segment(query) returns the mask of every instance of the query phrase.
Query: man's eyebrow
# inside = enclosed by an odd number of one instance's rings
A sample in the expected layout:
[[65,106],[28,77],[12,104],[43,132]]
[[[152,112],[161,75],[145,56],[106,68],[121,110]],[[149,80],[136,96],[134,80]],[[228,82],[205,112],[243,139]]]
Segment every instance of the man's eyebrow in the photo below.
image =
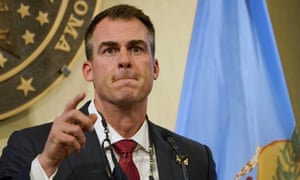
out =
[[100,49],[105,46],[116,46],[119,44],[117,42],[111,41],[106,41],[102,42],[99,46],[99,50]]
[[101,42],[97,49],[98,54],[99,53],[103,47],[117,47],[118,45],[118,43],[113,41],[103,41],[105,42]]
[[[104,47],[117,47],[120,45],[117,42],[113,41],[105,41],[101,43],[98,47],[98,52],[100,52],[100,50]],[[127,46],[141,45],[145,47],[147,47],[147,43],[143,40],[130,40],[127,44]]]
[[128,42],[128,44],[129,46],[134,45],[140,44],[146,47],[147,47],[147,43],[143,40],[132,40]]

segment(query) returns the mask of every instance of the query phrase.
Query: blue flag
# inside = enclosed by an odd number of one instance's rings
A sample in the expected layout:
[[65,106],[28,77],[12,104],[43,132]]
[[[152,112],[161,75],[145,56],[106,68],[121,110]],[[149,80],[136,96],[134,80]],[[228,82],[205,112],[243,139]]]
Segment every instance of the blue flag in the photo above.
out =
[[[295,127],[294,118],[281,64],[274,37],[265,1],[249,0],[202,0],[198,1],[183,85],[176,126],[176,132],[200,142],[206,144],[211,148],[217,168],[218,180],[232,180],[256,154],[258,149],[278,140],[286,140],[290,138]],[[248,167],[250,172],[246,176],[256,179],[257,170],[253,167]]]

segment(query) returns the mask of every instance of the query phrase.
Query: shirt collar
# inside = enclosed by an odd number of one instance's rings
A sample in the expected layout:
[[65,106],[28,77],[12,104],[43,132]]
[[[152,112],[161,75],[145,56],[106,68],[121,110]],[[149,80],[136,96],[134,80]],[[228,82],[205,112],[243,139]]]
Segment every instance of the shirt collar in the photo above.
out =
[[[146,151],[148,151],[149,143],[149,132],[148,124],[147,120],[145,120],[141,127],[134,136],[133,135],[130,139],[134,140],[139,145],[138,148],[141,148],[145,150]],[[105,137],[104,128],[102,125],[102,118],[101,116],[96,109],[95,105],[94,100],[92,100],[88,108],[89,114],[96,114],[98,118],[94,125],[94,128],[96,132],[98,139],[101,145]],[[109,133],[109,137],[111,141],[112,144],[124,139],[116,130],[112,128],[110,124],[107,122]],[[109,144],[105,143],[103,148],[107,148]]]

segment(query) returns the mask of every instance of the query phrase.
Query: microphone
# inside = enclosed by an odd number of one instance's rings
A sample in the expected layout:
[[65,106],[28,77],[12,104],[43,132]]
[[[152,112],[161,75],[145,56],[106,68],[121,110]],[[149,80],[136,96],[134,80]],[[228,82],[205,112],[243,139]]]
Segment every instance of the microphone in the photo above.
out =
[[175,152],[176,156],[176,163],[180,165],[181,166],[184,178],[184,180],[188,180],[188,173],[187,169],[188,163],[188,157],[186,155],[182,155],[182,153],[180,152],[177,144],[171,135],[167,132],[162,132],[162,134],[165,139],[169,144],[174,152]]

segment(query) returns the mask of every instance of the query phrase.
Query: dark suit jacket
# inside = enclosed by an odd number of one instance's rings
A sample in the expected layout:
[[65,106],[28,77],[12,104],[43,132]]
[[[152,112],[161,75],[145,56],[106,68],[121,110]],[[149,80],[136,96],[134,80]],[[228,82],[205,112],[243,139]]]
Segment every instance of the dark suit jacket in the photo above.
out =
[[[173,138],[182,154],[187,155],[189,161],[187,169],[189,178],[189,180],[199,179],[203,180],[205,179],[216,180],[215,164],[210,151],[208,147],[173,133],[164,128],[158,126],[150,122],[149,125],[153,143],[155,147],[159,176],[161,180],[169,180],[183,179],[182,168],[176,162],[175,153],[170,144],[166,140],[165,135],[168,134]],[[29,179],[29,173],[32,160],[43,150],[47,137],[52,125],[52,123],[42,125],[15,132],[9,138],[7,146],[3,151],[0,161],[0,179]],[[54,179],[76,179],[81,180],[108,179],[104,169],[105,166],[104,159],[103,151],[98,140],[95,132],[86,132],[86,147],[79,153],[73,154],[66,158],[60,165],[57,173]],[[86,114],[88,114],[87,108],[89,103],[86,103],[80,110]]]

